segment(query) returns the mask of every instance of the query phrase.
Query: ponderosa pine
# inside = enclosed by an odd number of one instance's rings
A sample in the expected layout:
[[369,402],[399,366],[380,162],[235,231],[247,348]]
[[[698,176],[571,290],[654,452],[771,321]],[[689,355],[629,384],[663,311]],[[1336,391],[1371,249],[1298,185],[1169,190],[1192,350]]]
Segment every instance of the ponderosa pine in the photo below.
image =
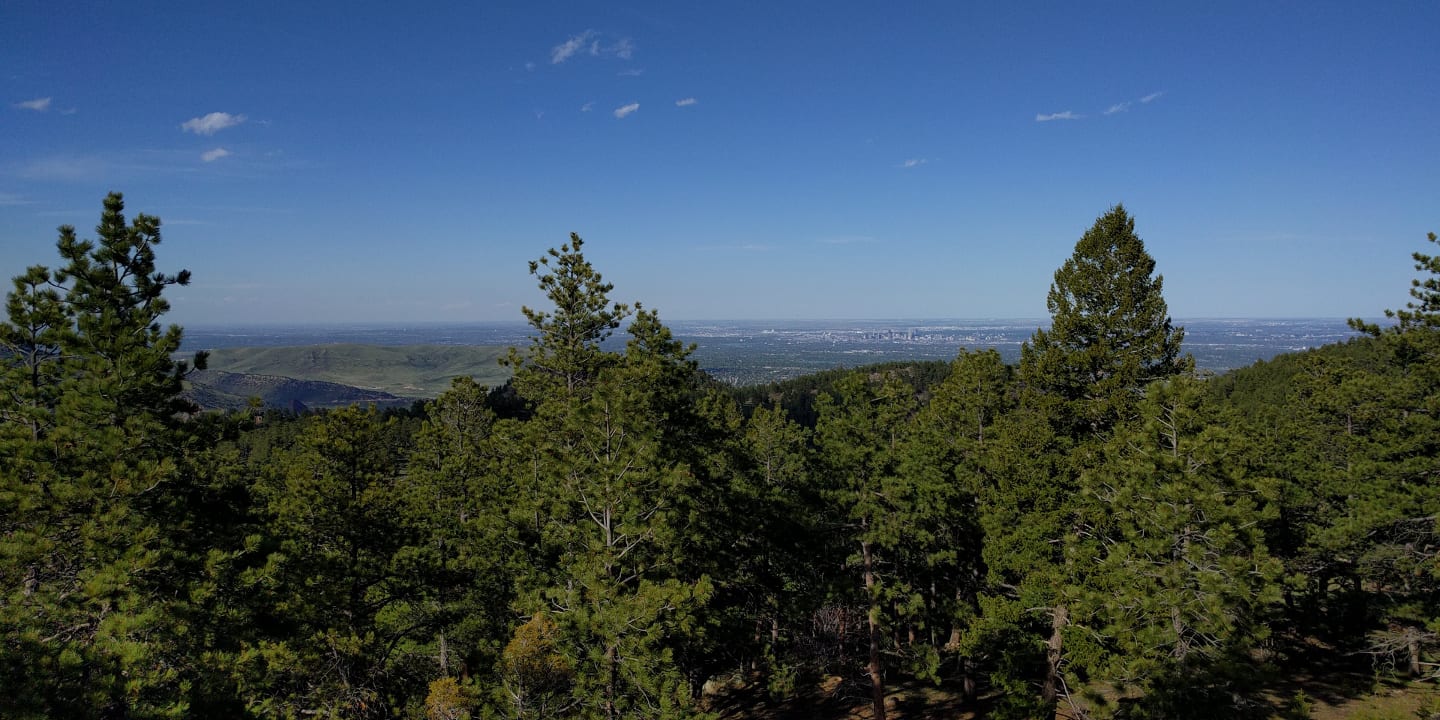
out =
[[1118,204],[1097,219],[1076,244],[1074,254],[1056,272],[1046,301],[1053,322],[1048,330],[1039,328],[1023,347],[1019,369],[1020,379],[1035,389],[1063,398],[1067,417],[1075,426],[1074,432],[1100,433],[1127,417],[1148,382],[1183,372],[1189,366],[1180,354],[1183,329],[1173,327],[1162,292],[1163,277],[1154,273],[1155,263],[1135,230],[1134,219]]
[[698,372],[686,346],[674,340],[653,312],[639,311],[629,329],[631,339],[623,353],[610,352],[599,346],[629,312],[628,306],[609,302],[611,288],[582,256],[580,239],[572,234],[571,241],[530,266],[555,309],[525,312],[538,334],[526,354],[512,353],[517,389],[535,409],[533,418],[514,430],[535,453],[521,452],[508,460],[518,491],[535,519],[534,569],[517,578],[518,606],[530,623],[538,615],[555,624],[554,643],[573,663],[574,713],[587,718],[677,718],[697,715],[690,681],[676,657],[688,637],[699,630],[697,618],[713,592],[710,578],[694,571],[698,546],[693,500],[700,492],[694,450],[677,440],[695,432],[685,417],[694,412],[689,391]]
[[885,659],[893,649],[887,637],[903,612],[920,601],[916,589],[898,572],[899,560],[909,543],[927,544],[934,540],[911,522],[915,497],[913,488],[900,472],[908,430],[918,404],[913,387],[895,373],[874,377],[855,371],[837,383],[835,396],[823,395],[817,403],[820,419],[815,433],[821,455],[820,469],[826,476],[822,482],[839,525],[835,536],[851,551],[845,562],[849,583],[842,593],[865,607],[868,639],[866,673],[869,680],[873,718],[885,720]]
[[188,283],[188,271],[170,275],[157,270],[155,249],[161,242],[159,218],[140,214],[127,224],[121,195],[107,195],[95,240],[79,240],[73,227],[61,226],[57,248],[64,264],[54,272],[35,266],[19,278],[7,301],[8,320],[0,326],[0,384],[0,516],[0,705],[0,713],[9,717],[162,717],[183,715],[182,662],[170,655],[178,629],[164,598],[178,579],[170,566],[163,525],[156,512],[183,462],[181,413],[190,407],[179,397],[186,363],[174,361],[182,339],[179,327],[159,324],[168,307],[165,289]]
[[1075,518],[1083,503],[1077,479],[1082,471],[1095,462],[1099,446],[1114,427],[1132,418],[1148,384],[1187,371],[1194,363],[1179,353],[1184,330],[1173,327],[1162,293],[1163,281],[1124,207],[1118,204],[1099,217],[1077,243],[1073,254],[1056,272],[1046,301],[1053,320],[1049,329],[1037,329],[1030,341],[1022,345],[1017,375],[1022,385],[1021,408],[1001,425],[1004,439],[995,445],[993,480],[985,497],[986,554],[993,579],[1010,578],[991,602],[998,617],[1018,617],[1013,608],[1003,611],[999,605],[1019,603],[1027,608],[1045,607],[1049,628],[1040,644],[1045,659],[1039,699],[1048,706],[1076,689],[1066,687],[1062,669],[1070,619],[1065,590],[1076,570],[1061,551],[1075,531]]

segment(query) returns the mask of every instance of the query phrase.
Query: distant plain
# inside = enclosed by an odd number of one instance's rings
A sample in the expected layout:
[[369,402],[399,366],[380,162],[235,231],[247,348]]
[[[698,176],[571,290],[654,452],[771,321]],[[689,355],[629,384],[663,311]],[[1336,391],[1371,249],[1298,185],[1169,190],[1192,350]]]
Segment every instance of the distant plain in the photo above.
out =
[[[277,378],[337,384],[403,399],[432,398],[445,390],[455,376],[468,375],[491,387],[504,383],[510,372],[498,363],[510,346],[524,348],[534,330],[520,322],[461,324],[416,324],[248,326],[205,326],[186,328],[185,350],[212,350],[209,369],[220,373],[271,377],[268,381],[251,378],[256,387],[278,387]],[[669,323],[677,337],[696,346],[694,356],[704,370],[724,382],[736,385],[764,384],[829,369],[891,361],[952,359],[962,349],[996,348],[1008,363],[1018,360],[1020,347],[1045,321],[1038,319],[882,319],[878,320],[682,321]],[[1186,329],[1185,346],[1201,370],[1219,373],[1282,354],[1342,341],[1355,335],[1341,318],[1301,319],[1195,319],[1175,321]],[[319,405],[345,404],[348,396],[323,387],[324,393],[308,395],[288,385],[272,397],[320,398]],[[236,392],[242,378],[212,375],[201,383],[225,381],[223,392]],[[618,347],[626,338],[622,330],[608,341]],[[360,402],[371,396],[357,394],[352,396]]]

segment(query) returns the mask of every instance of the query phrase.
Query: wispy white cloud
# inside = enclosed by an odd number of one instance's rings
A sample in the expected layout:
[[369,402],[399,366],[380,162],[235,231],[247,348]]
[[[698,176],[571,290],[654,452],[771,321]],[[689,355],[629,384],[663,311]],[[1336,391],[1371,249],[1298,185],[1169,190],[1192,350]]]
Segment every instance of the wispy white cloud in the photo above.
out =
[[13,104],[16,108],[43,112],[49,109],[52,101],[52,97],[43,97],[17,103]]
[[[1102,113],[1107,116],[1129,111],[1137,102],[1141,104],[1148,104],[1161,97],[1164,93],[1162,91],[1149,94],[1136,100],[1124,101],[1113,104]],[[1052,117],[1048,119],[1061,119],[1058,117]],[[1040,119],[1037,115],[1037,120]]]
[[222,147],[217,147],[217,148],[204,152],[201,156],[202,160],[207,163],[226,157],[233,153]]
[[65,115],[67,116],[76,114],[79,109],[72,107],[70,108],[66,108],[59,111],[61,115]]
[[559,64],[564,62],[581,50],[595,34],[593,30],[586,30],[580,34],[572,37],[551,49],[551,64]]
[[532,71],[536,69],[536,64],[532,61],[528,61],[524,63],[524,69],[527,71]]
[[640,108],[640,104],[638,102],[625,105],[614,110],[613,113],[615,118],[623,118],[635,112]]
[[587,29],[583,32],[573,36],[551,49],[551,64],[560,64],[581,53],[597,57],[606,56],[629,60],[634,54],[635,46],[629,37],[621,38],[612,43],[607,43],[606,38],[594,30]]
[[1036,122],[1046,122],[1058,120],[1075,120],[1082,119],[1083,116],[1072,111],[1066,111],[1047,114],[1038,114],[1034,117]]
[[695,97],[688,97],[676,101],[675,105],[679,107],[686,107],[696,105],[698,101]]
[[20,195],[12,193],[0,192],[0,207],[11,207],[29,205],[34,204],[34,201],[27,199]]
[[913,158],[905,160],[901,163],[901,167],[909,169],[924,165],[928,163],[928,159],[924,158]]
[[643,68],[633,68],[618,72],[616,76],[627,77],[638,77],[643,75],[645,71]]
[[590,112],[595,104],[592,100],[583,104],[580,109],[581,112]]
[[242,114],[233,114],[222,112],[213,112],[203,116],[194,118],[181,124],[182,130],[205,136],[209,136],[221,130],[238,125],[245,122],[247,118]]

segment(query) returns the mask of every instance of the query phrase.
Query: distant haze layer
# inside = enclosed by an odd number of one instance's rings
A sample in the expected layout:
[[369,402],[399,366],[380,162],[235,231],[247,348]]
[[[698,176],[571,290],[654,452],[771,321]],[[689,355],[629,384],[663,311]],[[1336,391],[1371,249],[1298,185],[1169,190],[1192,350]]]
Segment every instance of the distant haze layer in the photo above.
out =
[[[468,374],[487,386],[502,383],[509,373],[497,363],[507,346],[526,346],[532,329],[521,323],[303,326],[187,327],[186,349],[212,349],[211,369],[318,380],[389,392],[402,397],[432,397],[446,388],[452,377]],[[753,384],[789,378],[821,370],[895,360],[950,360],[962,349],[997,348],[1008,362],[1018,359],[1020,346],[1045,319],[896,319],[884,320],[707,321],[670,323],[677,337],[696,345],[695,356],[705,370],[728,383]],[[1341,341],[1354,335],[1342,318],[1304,319],[1195,319],[1175,321],[1186,328],[1185,348],[1203,369],[1220,372],[1289,352]],[[610,342],[624,342],[621,331]]]

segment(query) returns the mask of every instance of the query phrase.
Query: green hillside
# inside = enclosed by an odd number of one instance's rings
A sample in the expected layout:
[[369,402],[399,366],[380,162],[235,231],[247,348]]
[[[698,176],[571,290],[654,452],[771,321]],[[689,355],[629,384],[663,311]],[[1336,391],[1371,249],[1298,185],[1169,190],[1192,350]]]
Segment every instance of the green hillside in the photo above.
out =
[[259,398],[266,407],[288,409],[292,410],[343,407],[353,404],[374,404],[384,407],[408,406],[413,401],[384,391],[364,389],[325,381],[295,379],[272,375],[232,373],[212,370],[193,371],[186,377],[185,396],[205,409],[235,410],[246,408],[251,398]]
[[314,346],[229,348],[212,351],[208,366],[212,370],[234,373],[280,376],[302,380],[315,380],[386,392],[401,397],[435,397],[449,387],[454,376],[470,376],[481,384],[493,387],[504,382],[511,374],[497,362],[508,350],[501,346],[454,346],[432,345],[384,346],[356,344],[332,344]]

